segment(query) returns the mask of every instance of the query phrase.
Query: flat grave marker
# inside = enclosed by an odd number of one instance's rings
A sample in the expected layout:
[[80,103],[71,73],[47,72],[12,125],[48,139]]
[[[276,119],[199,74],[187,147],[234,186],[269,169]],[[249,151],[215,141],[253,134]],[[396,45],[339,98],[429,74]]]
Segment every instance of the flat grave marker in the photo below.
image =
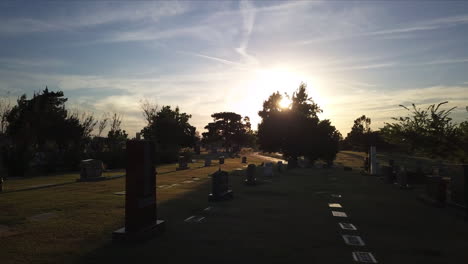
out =
[[342,235],[343,240],[344,240],[347,245],[356,246],[365,246],[365,244],[361,237],[360,236],[348,235]]
[[341,217],[346,218],[347,216],[348,215],[344,212],[336,211],[332,211],[332,215],[336,217]]
[[378,263],[376,259],[371,252],[354,252],[352,253],[353,259],[354,261],[362,263]]
[[354,224],[348,223],[341,223],[340,221],[339,226],[344,230],[356,231],[357,230],[356,226],[352,225]]
[[329,205],[328,203],[329,207],[334,208],[342,208],[342,206],[338,203],[329,203]]

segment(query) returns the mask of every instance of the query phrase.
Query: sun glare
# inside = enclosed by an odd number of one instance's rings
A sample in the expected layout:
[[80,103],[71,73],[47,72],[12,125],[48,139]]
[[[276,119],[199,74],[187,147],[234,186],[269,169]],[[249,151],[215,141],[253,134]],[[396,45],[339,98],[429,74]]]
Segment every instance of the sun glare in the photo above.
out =
[[283,97],[279,103],[279,107],[285,109],[289,107],[291,103],[291,100],[285,97]]

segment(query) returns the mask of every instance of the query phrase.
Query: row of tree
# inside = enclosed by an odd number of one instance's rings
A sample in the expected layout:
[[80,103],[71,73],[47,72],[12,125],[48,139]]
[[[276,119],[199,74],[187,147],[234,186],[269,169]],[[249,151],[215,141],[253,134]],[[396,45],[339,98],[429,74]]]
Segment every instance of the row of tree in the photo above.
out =
[[[284,98],[280,93],[273,93],[264,104],[263,110],[258,113],[262,118],[258,132],[252,130],[249,117],[230,112],[212,113],[213,122],[207,123],[202,138],[190,122],[191,115],[180,111],[178,107],[165,106],[159,107],[146,101],[141,103],[142,112],[147,124],[141,131],[143,138],[156,142],[158,162],[174,162],[184,149],[199,146],[207,148],[223,148],[227,151],[235,152],[246,146],[253,147],[257,146],[264,151],[284,153],[285,157],[296,159],[300,156],[305,156],[312,160],[323,159],[331,164],[338,150],[338,143],[341,136],[328,120],[319,120],[317,114],[322,111],[307,94],[306,85],[302,84],[291,97],[291,107],[281,108],[278,103]],[[125,166],[125,143],[129,135],[121,128],[122,116],[116,113],[103,115],[99,120],[90,114],[69,111],[65,105],[68,100],[61,91],[52,92],[47,88],[37,94],[36,92],[30,100],[24,95],[19,98],[14,106],[7,104],[0,104],[1,112],[0,146],[2,150],[2,159],[8,170],[10,175],[23,175],[28,168],[34,168],[43,173],[58,170],[78,169],[80,160],[87,158],[102,159],[108,168],[116,168]],[[108,128],[107,137],[101,134]]]
[[[291,95],[274,92],[263,104],[263,108],[258,114],[262,118],[257,131],[252,131],[249,117],[230,112],[212,113],[213,121],[205,126],[206,131],[201,136],[190,123],[191,115],[180,111],[179,107],[163,106],[159,107],[146,101],[141,103],[142,112],[147,124],[140,132],[144,139],[155,141],[158,162],[174,162],[181,153],[195,146],[209,148],[223,148],[233,153],[246,146],[257,147],[264,152],[279,152],[294,163],[298,157],[305,157],[311,161],[322,160],[329,164],[333,162],[339,149],[367,150],[370,145],[376,145],[379,149],[401,151],[445,158],[449,157],[466,162],[468,145],[468,121],[457,124],[453,122],[450,116],[453,109],[444,110],[440,109],[446,102],[421,110],[414,105],[410,108],[402,106],[409,112],[408,116],[393,118],[394,123],[386,123],[382,129],[375,131],[370,130],[371,119],[364,115],[356,119],[345,140],[328,119],[320,120],[319,115],[323,110],[308,96],[306,84],[301,84],[297,90]],[[87,158],[101,159],[110,168],[120,168],[125,166],[125,143],[128,138],[126,131],[121,128],[122,116],[116,113],[103,115],[99,120],[90,114],[69,111],[65,106],[67,99],[61,91],[51,92],[47,88],[28,99],[25,95],[21,96],[13,106],[0,102],[0,145],[3,163],[7,165],[9,175],[23,175],[27,169],[32,167],[42,172],[50,172],[58,169],[69,170],[78,168],[80,160]],[[282,106],[285,99],[291,103],[286,107]],[[109,127],[106,137],[101,135]]]
[[453,122],[451,115],[455,107],[447,109],[440,109],[449,102],[444,102],[437,104],[433,104],[424,109],[418,108],[414,103],[410,108],[403,105],[399,105],[407,111],[407,115],[399,117],[392,117],[393,122],[385,123],[384,127],[375,131],[370,130],[371,119],[364,115],[356,119],[352,128],[345,139],[341,143],[343,149],[350,149],[362,151],[367,151],[370,145],[374,145],[381,149],[389,151],[395,151],[426,156],[432,158],[437,158],[461,162],[465,163],[468,162],[468,121],[464,121],[460,123]]

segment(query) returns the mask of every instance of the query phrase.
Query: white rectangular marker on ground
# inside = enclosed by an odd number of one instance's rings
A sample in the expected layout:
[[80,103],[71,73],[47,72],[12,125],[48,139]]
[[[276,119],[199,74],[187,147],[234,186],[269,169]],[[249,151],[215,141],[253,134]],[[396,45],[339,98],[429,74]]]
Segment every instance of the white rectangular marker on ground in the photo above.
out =
[[347,214],[345,212],[333,211],[332,210],[332,215],[336,217],[347,217]]
[[336,194],[331,194],[331,197],[336,198],[342,198],[342,195]]
[[328,203],[329,207],[334,208],[342,208],[342,206],[338,203],[329,203],[329,205]]
[[189,222],[193,220],[191,219],[193,219],[197,216],[192,215],[194,216],[191,216],[189,217],[184,220],[185,222]]
[[346,235],[342,235],[342,236],[344,240],[347,245],[356,246],[365,246],[365,244],[363,240],[362,240],[360,236]]
[[204,217],[200,217],[198,218],[193,221],[200,223],[202,222],[200,221],[202,221],[206,218]]
[[204,209],[204,211],[208,211],[212,209],[212,207],[208,207]]
[[375,258],[372,253],[368,252],[352,252],[352,254],[354,261],[361,263],[378,263],[376,259]]
[[350,230],[355,231],[357,230],[356,226],[352,225],[354,224],[348,223],[339,223],[340,227],[344,230]]

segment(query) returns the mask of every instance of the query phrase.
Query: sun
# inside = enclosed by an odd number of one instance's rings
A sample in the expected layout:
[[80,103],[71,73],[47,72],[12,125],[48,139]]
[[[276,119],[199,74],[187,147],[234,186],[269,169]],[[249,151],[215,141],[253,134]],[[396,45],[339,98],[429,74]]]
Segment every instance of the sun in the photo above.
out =
[[278,104],[280,108],[285,109],[289,108],[290,104],[291,104],[291,100],[289,98],[285,97],[283,97],[279,102]]

